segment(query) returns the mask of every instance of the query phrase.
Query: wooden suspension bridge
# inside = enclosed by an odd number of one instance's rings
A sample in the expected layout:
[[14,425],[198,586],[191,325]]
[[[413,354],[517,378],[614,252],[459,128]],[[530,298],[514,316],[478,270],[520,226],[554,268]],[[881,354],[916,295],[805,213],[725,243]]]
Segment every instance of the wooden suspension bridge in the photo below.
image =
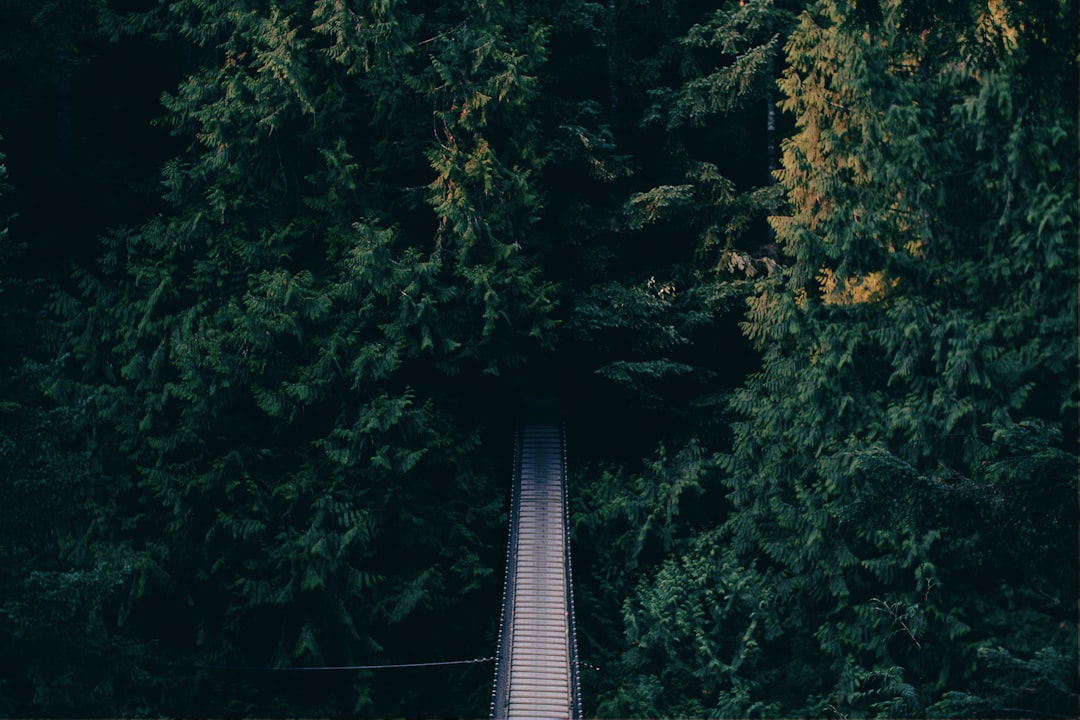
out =
[[526,403],[515,439],[514,480],[503,607],[491,711],[492,718],[578,718],[582,717],[572,590],[572,577],[567,520],[565,434],[555,401],[533,400]]

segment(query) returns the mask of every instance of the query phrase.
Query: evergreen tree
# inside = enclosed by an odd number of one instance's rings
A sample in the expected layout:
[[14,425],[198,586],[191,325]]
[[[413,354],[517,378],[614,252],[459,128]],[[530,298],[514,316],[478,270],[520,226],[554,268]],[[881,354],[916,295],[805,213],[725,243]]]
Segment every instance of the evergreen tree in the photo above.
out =
[[[763,1],[724,4],[719,8],[699,3],[618,6],[615,18],[619,42],[613,52],[621,71],[617,89],[620,123],[609,131],[617,154],[611,161],[596,160],[610,186],[603,211],[590,226],[593,236],[579,266],[585,271],[567,282],[573,288],[564,338],[568,349],[608,385],[607,397],[630,408],[643,407],[684,441],[684,424],[701,429],[705,417],[714,428],[724,424],[716,391],[738,385],[742,363],[716,352],[725,342],[738,342],[738,301],[751,289],[748,279],[775,269],[778,257],[766,231],[764,217],[780,196],[769,180],[769,146],[776,143],[777,131],[769,126],[772,81],[777,69],[776,56],[794,15],[786,3]],[[692,411],[682,412],[689,399],[698,400]]]
[[[43,310],[50,282],[63,281],[69,268],[55,258],[77,256],[85,252],[72,230],[98,223],[97,209],[110,201],[87,191],[75,194],[83,178],[98,175],[102,167],[127,168],[139,161],[134,155],[110,160],[106,152],[86,141],[91,134],[80,101],[84,83],[98,72],[95,63],[103,44],[95,19],[103,2],[0,3],[0,73],[3,77],[0,112],[5,151],[10,151],[11,186],[0,155],[0,330],[6,340],[0,354],[0,629],[5,654],[0,671],[0,713],[9,716],[113,715],[120,710],[115,698],[148,678],[138,670],[148,648],[115,634],[102,608],[115,600],[129,576],[123,559],[104,550],[91,555],[77,540],[85,519],[85,503],[101,480],[79,437],[79,409],[47,397],[46,389],[55,370],[56,324]],[[130,712],[147,711],[135,701],[123,707]]]
[[[143,690],[150,706],[201,713],[329,713],[448,712],[455,682],[444,675],[445,691],[413,697],[367,673],[336,674],[315,685],[273,673],[225,673],[196,665],[349,665],[485,654],[494,639],[454,632],[418,646],[407,623],[449,622],[478,588],[498,588],[491,564],[500,558],[502,486],[477,454],[485,415],[459,399],[548,341],[552,294],[536,271],[530,232],[541,202],[532,182],[540,158],[532,143],[536,69],[544,58],[543,29],[505,3],[439,5],[423,12],[399,2],[347,6],[343,1],[278,2],[260,10],[240,1],[178,2],[110,20],[113,32],[164,33],[175,27],[200,64],[164,101],[171,130],[190,145],[162,173],[170,212],[108,236],[101,268],[80,274],[80,293],[54,301],[68,325],[71,372],[61,391],[87,408],[87,431],[110,479],[88,507],[95,520],[87,540],[124,546],[134,573],[115,615],[129,637],[157,641],[162,659],[175,664],[158,688]],[[458,692],[463,713],[476,712],[476,696]]]
[[[287,674],[266,669],[490,656],[495,640],[509,461],[505,422],[513,391],[555,376],[569,395],[575,576],[586,704],[609,716],[1066,716],[1075,713],[1076,469],[1076,49],[1069,2],[878,0],[511,3],[180,0],[133,4],[50,2],[37,9],[1,0],[6,125],[29,168],[25,128],[37,122],[58,154],[40,165],[35,187],[70,178],[64,209],[20,239],[39,257],[58,246],[82,268],[53,295],[61,369],[48,364],[52,327],[39,316],[41,284],[5,238],[0,325],[14,339],[0,354],[0,488],[3,494],[2,711],[10,714],[481,715],[488,704],[490,667]],[[98,26],[116,40],[110,62],[137,64],[134,43],[163,42],[161,55],[131,75],[140,97],[161,94],[177,154],[163,167],[161,212],[137,198],[144,143],[89,146],[70,101]],[[91,242],[104,220],[140,218]],[[63,50],[51,61],[41,37],[54,38]]]
[[785,143],[780,178],[791,212],[772,221],[789,267],[763,279],[749,303],[745,332],[762,354],[762,368],[733,399],[738,414],[733,451],[723,462],[732,509],[719,529],[704,532],[643,583],[624,611],[630,648],[623,667],[636,674],[614,706],[617,712],[665,715],[1070,716],[1076,709],[1075,539],[1076,389],[1076,175],[1066,158],[1076,158],[1075,34],[1067,30],[1070,4],[954,3],[943,8],[892,0],[870,3],[818,2],[802,16],[787,45],[788,64],[780,86],[798,131]]
[[591,463],[575,471],[576,559],[587,571],[579,572],[584,656],[609,669],[603,673],[585,673],[586,689],[603,714],[663,714],[659,706],[619,704],[628,681],[615,670],[623,640],[619,619],[625,599],[633,595],[638,582],[690,535],[717,520],[717,453],[729,446],[727,397],[753,366],[753,355],[738,331],[740,303],[761,276],[778,271],[778,255],[766,229],[765,218],[781,195],[770,181],[770,146],[779,142],[773,90],[783,40],[793,25],[796,3],[758,2],[622,4],[618,7],[619,120],[618,145],[633,173],[613,182],[619,192],[612,197],[608,236],[599,239],[608,253],[599,271],[573,295],[563,348],[574,348],[601,381],[592,398],[593,424],[608,431],[588,434]]

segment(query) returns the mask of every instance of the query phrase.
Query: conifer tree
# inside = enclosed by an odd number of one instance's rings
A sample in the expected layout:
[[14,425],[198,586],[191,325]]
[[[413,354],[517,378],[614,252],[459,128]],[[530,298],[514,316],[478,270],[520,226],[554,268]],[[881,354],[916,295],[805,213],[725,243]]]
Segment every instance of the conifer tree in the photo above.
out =
[[819,2],[802,15],[787,45],[787,67],[780,85],[798,130],[784,145],[781,178],[790,213],[772,220],[789,268],[762,280],[746,314],[745,332],[762,354],[762,368],[736,396],[734,450],[723,462],[732,509],[719,529],[702,533],[644,583],[624,611],[630,648],[624,666],[637,674],[614,704],[617,712],[692,715],[989,716],[1070,715],[1076,708],[1075,536],[1076,388],[1076,174],[1066,158],[1076,158],[1075,34],[1067,31],[1070,4],[956,3],[940,8],[899,0],[867,3]]
[[[0,668],[0,714],[12,717],[98,715],[146,712],[146,706],[125,695],[139,676],[138,664],[146,659],[145,647],[115,634],[99,608],[114,600],[128,576],[122,560],[105,551],[93,556],[76,542],[85,518],[85,503],[100,479],[79,438],[79,409],[48,397],[46,389],[55,371],[56,323],[43,310],[50,282],[61,280],[68,268],[55,261],[57,248],[69,248],[70,239],[56,231],[78,213],[69,203],[78,150],[76,79],[90,65],[101,40],[94,19],[102,4],[63,2],[36,4],[5,2],[0,3],[0,73],[4,78],[4,92],[0,98],[0,145],[12,151],[10,174],[4,154],[0,152],[0,331],[5,339],[0,358],[0,643],[6,649]],[[39,197],[36,189],[48,186],[50,198]]]
[[[776,268],[776,254],[765,231],[764,216],[779,198],[769,179],[769,145],[777,134],[766,126],[779,49],[794,16],[788,3],[761,0],[710,7],[694,3],[622,8],[619,20],[630,37],[618,51],[629,77],[620,91],[620,117],[636,119],[636,127],[620,128],[620,138],[634,172],[621,182],[612,220],[611,254],[602,278],[578,293],[568,327],[571,338],[597,354],[598,374],[624,390],[633,403],[646,403],[653,412],[670,412],[687,393],[702,395],[709,373],[726,370],[718,359],[700,346],[735,325],[733,310],[749,288],[748,279]],[[693,424],[700,427],[705,410],[702,404],[695,409]]]
[[[716,453],[728,446],[727,398],[754,362],[738,331],[740,303],[760,276],[778,271],[777,256],[766,230],[765,215],[778,204],[779,190],[770,184],[769,144],[777,141],[773,86],[779,70],[782,43],[793,24],[795,3],[754,0],[749,2],[620,4],[617,56],[621,65],[619,147],[634,173],[614,183],[621,192],[613,200],[609,259],[600,278],[575,293],[564,347],[580,347],[604,385],[597,395],[596,424],[609,428],[610,441],[596,434],[597,462],[575,472],[578,561],[586,568],[578,592],[582,601],[583,652],[596,654],[595,662],[615,669],[623,633],[618,618],[641,578],[704,524],[716,523],[718,513]],[[587,696],[596,698],[601,714],[662,716],[673,711],[670,706],[622,704],[620,697],[634,681],[612,674],[585,673]]]
[[[172,211],[110,235],[101,268],[81,274],[78,296],[58,295],[54,306],[67,319],[71,372],[63,392],[88,408],[88,429],[111,482],[94,501],[91,538],[125,546],[134,575],[117,616],[129,636],[159,641],[163,659],[177,664],[161,690],[167,706],[193,712],[390,713],[400,700],[363,673],[351,673],[335,691],[288,683],[190,669],[195,664],[283,666],[369,664],[414,659],[406,620],[454,607],[462,597],[491,584],[504,490],[475,458],[480,413],[451,398],[514,365],[549,339],[552,293],[536,271],[530,232],[541,202],[532,182],[540,158],[531,141],[536,69],[544,59],[543,30],[505,3],[447,4],[421,12],[403,3],[277,2],[260,9],[235,0],[178,1],[110,21],[115,32],[166,32],[176,27],[199,64],[164,100],[169,128],[190,147],[163,169],[163,189]],[[473,650],[451,645],[445,652],[484,654],[484,637],[472,637]]]
[[[576,588],[583,661],[587,704],[610,716],[991,716],[1074,713],[1075,689],[1075,558],[1076,354],[1076,44],[1068,2],[875,0],[571,3],[158,0],[136,13],[109,12],[107,3],[0,4],[43,27],[101,17],[106,35],[166,39],[188,71],[180,86],[163,85],[164,125],[184,148],[162,171],[163,212],[104,236],[100,261],[54,295],[63,333],[52,401],[37,396],[37,377],[54,369],[5,350],[0,460],[6,470],[4,638],[19,650],[28,682],[0,684],[11,714],[483,714],[491,675],[483,664],[431,674],[303,673],[222,669],[361,664],[488,655],[493,646],[504,533],[506,439],[495,407],[536,368],[557,369],[583,392],[572,413]],[[42,325],[18,301],[0,311],[5,330],[36,337]],[[47,650],[110,661],[58,673]],[[731,333],[746,297],[745,340]],[[4,278],[4,296],[34,294]],[[760,355],[761,370],[735,390]]]

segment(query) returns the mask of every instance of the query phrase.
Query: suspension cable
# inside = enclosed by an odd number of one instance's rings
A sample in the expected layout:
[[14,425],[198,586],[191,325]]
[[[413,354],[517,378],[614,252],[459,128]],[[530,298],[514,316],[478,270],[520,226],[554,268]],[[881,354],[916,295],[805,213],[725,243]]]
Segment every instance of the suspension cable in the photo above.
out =
[[186,667],[202,669],[245,671],[269,671],[278,672],[301,671],[344,671],[426,667],[456,665],[485,663],[496,660],[496,656],[490,656],[463,660],[439,661],[408,663],[365,665],[317,666],[282,667],[251,665],[207,664],[197,664],[187,665],[175,663],[163,663],[175,667]]

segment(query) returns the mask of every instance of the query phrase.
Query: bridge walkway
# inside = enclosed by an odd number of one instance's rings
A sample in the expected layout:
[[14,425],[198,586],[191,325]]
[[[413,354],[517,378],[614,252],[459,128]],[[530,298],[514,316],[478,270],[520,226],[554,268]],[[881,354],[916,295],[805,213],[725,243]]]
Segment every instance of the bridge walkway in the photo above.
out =
[[503,611],[492,710],[492,718],[580,718],[581,714],[572,594],[572,574],[567,527],[564,432],[553,410],[536,412],[536,408],[518,430],[515,445],[515,470]]

